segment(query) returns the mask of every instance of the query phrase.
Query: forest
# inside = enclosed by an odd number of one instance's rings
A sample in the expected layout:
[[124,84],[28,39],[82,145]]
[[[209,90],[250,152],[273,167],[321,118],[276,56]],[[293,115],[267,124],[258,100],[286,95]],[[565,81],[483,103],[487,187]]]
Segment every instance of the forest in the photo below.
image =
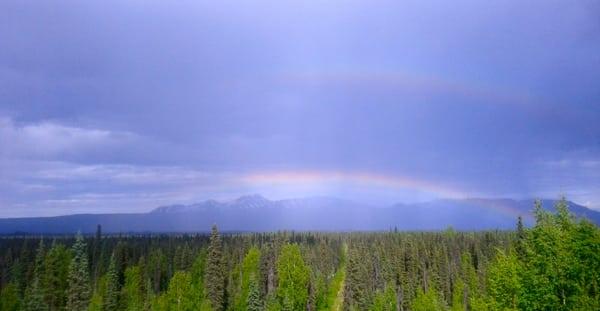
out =
[[573,217],[564,200],[557,203],[555,213],[543,210],[538,202],[534,208],[535,226],[524,227],[520,218],[515,220],[515,230],[464,232],[449,229],[435,232],[405,232],[394,230],[383,232],[323,232],[219,233],[215,225],[210,234],[102,234],[100,225],[95,236],[7,236],[0,238],[0,311],[51,311],[58,310],[79,311],[154,310],[158,311],[203,310],[408,310],[416,311],[457,310],[600,310],[600,229],[585,219]]

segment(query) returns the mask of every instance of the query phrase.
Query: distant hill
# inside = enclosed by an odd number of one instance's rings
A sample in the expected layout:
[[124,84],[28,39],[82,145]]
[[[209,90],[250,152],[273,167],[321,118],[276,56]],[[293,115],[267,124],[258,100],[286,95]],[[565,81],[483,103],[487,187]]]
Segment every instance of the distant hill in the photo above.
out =
[[[323,197],[282,200],[269,200],[259,195],[252,195],[225,202],[211,200],[189,205],[175,205],[159,207],[148,213],[128,214],[83,214],[53,217],[0,219],[0,234],[9,234],[17,232],[36,233],[69,233],[79,231],[88,233],[95,231],[97,224],[101,224],[104,232],[199,232],[208,231],[214,222],[224,231],[261,231],[294,230],[345,231],[358,230],[387,230],[395,228],[399,230],[439,230],[450,226],[459,230],[508,229],[514,228],[518,215],[523,216],[525,223],[531,225],[532,221],[533,200],[492,199],[449,199],[437,200],[424,203],[398,204],[386,207],[378,207],[340,199]],[[578,216],[585,217],[600,225],[600,213],[569,201],[570,210]],[[552,211],[555,203],[553,200],[543,200],[543,207]]]

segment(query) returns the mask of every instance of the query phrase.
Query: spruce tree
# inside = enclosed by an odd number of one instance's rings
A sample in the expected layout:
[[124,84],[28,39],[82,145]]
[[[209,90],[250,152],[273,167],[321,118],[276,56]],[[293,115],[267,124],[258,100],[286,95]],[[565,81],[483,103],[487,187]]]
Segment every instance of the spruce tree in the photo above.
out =
[[45,311],[49,309],[44,301],[44,297],[42,287],[39,278],[36,276],[28,288],[27,288],[24,300],[25,300],[24,311]]
[[213,225],[208,250],[207,264],[205,272],[205,284],[207,296],[211,303],[213,310],[220,311],[224,309],[225,297],[225,280],[224,263],[221,240],[216,225]]
[[25,302],[24,309],[27,311],[41,311],[48,310],[48,307],[44,300],[44,289],[41,283],[41,279],[44,273],[44,260],[45,256],[44,251],[44,246],[43,239],[41,239],[36,255],[35,262],[33,279],[31,283],[27,288],[25,295]]
[[517,230],[516,234],[517,234],[515,245],[515,249],[518,257],[522,260],[524,258],[526,254],[525,245],[526,238],[526,234],[521,216],[518,216],[517,226]]
[[19,258],[16,258],[10,267],[9,272],[10,278],[14,284],[16,288],[16,290],[21,298],[24,291],[25,291],[26,283],[25,278],[25,274],[24,270],[25,270],[23,261]]
[[104,297],[103,306],[104,311],[114,311],[118,310],[119,306],[119,283],[115,257],[114,254],[111,257],[110,264],[106,275],[107,279],[106,292]]
[[348,307],[354,307],[360,309],[366,308],[367,304],[366,272],[364,266],[364,259],[359,252],[358,247],[351,247],[348,252],[348,262],[346,266],[346,278],[344,294],[344,304]]
[[93,243],[92,260],[91,264],[93,276],[94,285],[96,284],[95,283],[99,277],[99,268],[101,260],[101,251],[102,231],[101,226],[99,223],[97,226],[95,238],[94,237]]
[[43,239],[44,238],[40,239],[40,243],[36,253],[34,272],[36,277],[40,278],[44,275],[44,271],[45,248]]
[[58,243],[54,240],[51,247],[46,256],[45,261],[44,275],[42,284],[45,289],[45,297],[50,311],[59,310],[63,310],[66,302],[66,298],[65,293],[68,286],[68,274],[69,264],[71,260],[71,255],[68,249],[63,245]]
[[19,298],[17,285],[10,283],[5,285],[0,292],[0,310],[5,311],[16,311],[21,310],[20,305],[21,302]]
[[258,284],[256,280],[255,275],[252,275],[250,279],[249,286],[249,291],[247,301],[247,310],[250,311],[262,311],[263,307],[260,295],[260,290]]
[[69,270],[68,280],[69,286],[67,292],[67,300],[66,311],[82,311],[87,310],[91,294],[88,267],[88,260],[86,250],[86,245],[82,236],[79,232],[76,237],[76,240],[72,248],[74,257],[72,258]]

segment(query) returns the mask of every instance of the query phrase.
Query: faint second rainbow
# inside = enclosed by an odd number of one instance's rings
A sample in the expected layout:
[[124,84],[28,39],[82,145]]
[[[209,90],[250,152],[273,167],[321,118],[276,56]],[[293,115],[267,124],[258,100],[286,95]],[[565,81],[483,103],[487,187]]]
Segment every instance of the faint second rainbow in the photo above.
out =
[[412,190],[429,193],[441,198],[453,198],[457,199],[470,197],[467,193],[449,186],[405,176],[395,176],[372,173],[362,172],[324,171],[304,170],[306,171],[280,171],[253,173],[242,177],[242,181],[253,184],[267,184],[271,185],[286,184],[306,184],[329,183],[350,183],[361,186],[384,187],[392,189]]

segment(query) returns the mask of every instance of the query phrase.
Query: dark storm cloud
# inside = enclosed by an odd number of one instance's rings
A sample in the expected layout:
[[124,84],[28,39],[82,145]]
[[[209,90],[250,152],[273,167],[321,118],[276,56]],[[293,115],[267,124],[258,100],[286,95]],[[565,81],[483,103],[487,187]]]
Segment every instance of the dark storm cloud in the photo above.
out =
[[[249,190],[279,195],[303,195],[300,185],[287,185],[279,191],[239,182],[243,175],[266,171],[367,172],[441,184],[469,195],[525,197],[571,195],[577,202],[600,208],[598,165],[600,150],[600,8],[592,1],[479,2],[465,1],[449,4],[443,1],[365,2],[224,2],[220,4],[189,2],[38,2],[4,1],[0,6],[0,194],[1,215],[52,214],[79,211],[142,210],[155,205],[239,194]],[[412,200],[410,190],[388,189],[393,200]],[[330,195],[352,192],[341,185],[329,187]],[[154,184],[141,182],[152,175]],[[371,189],[356,197],[368,198]],[[86,172],[85,181],[75,172]]]

